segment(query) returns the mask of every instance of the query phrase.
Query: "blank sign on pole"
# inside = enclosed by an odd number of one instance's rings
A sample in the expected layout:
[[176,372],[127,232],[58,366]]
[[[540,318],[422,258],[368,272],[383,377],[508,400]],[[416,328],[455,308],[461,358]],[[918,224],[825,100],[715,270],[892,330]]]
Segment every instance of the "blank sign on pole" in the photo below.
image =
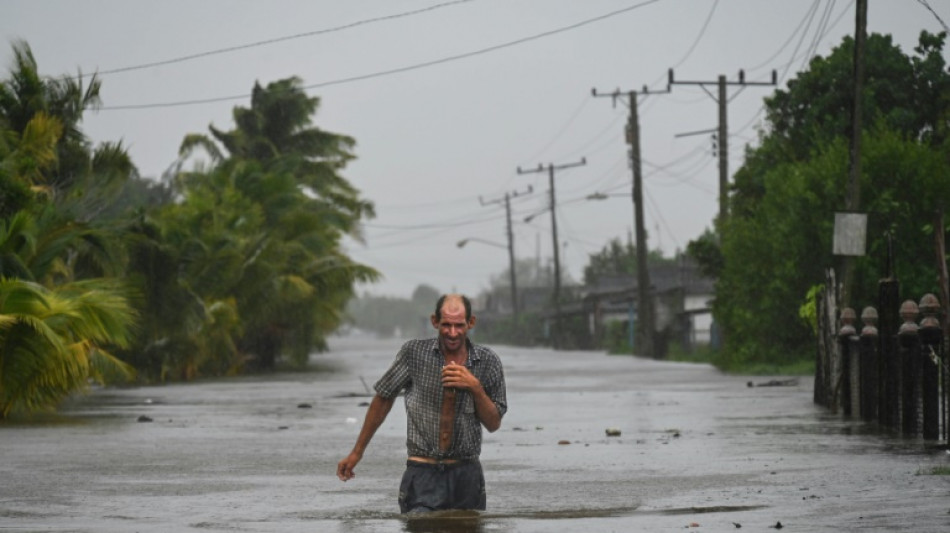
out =
[[835,219],[833,241],[833,254],[837,255],[854,256],[865,256],[866,245],[867,213],[835,213]]

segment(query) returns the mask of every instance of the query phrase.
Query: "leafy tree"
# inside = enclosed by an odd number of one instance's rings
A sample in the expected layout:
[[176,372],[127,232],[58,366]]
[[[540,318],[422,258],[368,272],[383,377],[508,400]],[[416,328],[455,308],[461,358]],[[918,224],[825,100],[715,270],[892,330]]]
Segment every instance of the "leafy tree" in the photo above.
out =
[[89,380],[130,376],[131,369],[110,355],[109,349],[128,345],[135,314],[128,304],[128,293],[123,285],[115,281],[123,266],[121,247],[115,246],[115,231],[94,219],[93,200],[108,202],[103,191],[120,183],[135,170],[121,146],[108,144],[93,149],[78,127],[84,110],[98,103],[98,83],[94,79],[86,91],[80,81],[65,77],[59,80],[41,77],[29,47],[24,43],[14,44],[15,65],[8,79],[0,81],[0,254],[0,417],[52,406],[71,392],[85,388]]
[[698,238],[688,243],[686,253],[698,264],[703,275],[712,279],[719,278],[723,268],[723,259],[718,240],[718,235],[709,228]]
[[[608,276],[618,276],[623,275],[632,277],[636,276],[637,268],[636,246],[631,242],[621,243],[620,239],[614,238],[598,253],[590,255],[589,263],[584,268],[584,283],[593,285],[599,277]],[[649,266],[672,262],[672,260],[664,258],[658,249],[647,253],[647,260]]]
[[[833,214],[843,206],[848,172],[848,144],[852,43],[848,38],[827,57],[816,57],[798,77],[766,100],[767,124],[758,147],[747,149],[745,165],[736,172],[728,223],[718,228],[722,262],[713,313],[723,328],[726,343],[718,362],[729,369],[757,363],[780,363],[812,358],[813,332],[798,318],[798,309],[814,285],[823,281],[823,269],[837,264],[831,252]],[[899,276],[904,289],[917,296],[935,289],[931,261],[919,259],[932,257],[932,231],[947,231],[931,225],[932,213],[942,205],[950,190],[950,166],[947,159],[947,119],[950,108],[950,76],[941,53],[945,35],[934,36],[923,32],[914,57],[905,56],[886,36],[869,35],[864,105],[869,127],[863,132],[862,210],[869,212],[868,256],[858,260],[853,301],[874,305],[878,278],[882,277],[888,233],[894,237]],[[705,266],[714,266],[717,259],[709,238],[691,248],[706,253]]]
[[352,138],[319,130],[310,123],[320,101],[304,93],[296,77],[271,83],[265,88],[254,86],[250,108],[236,107],[233,114],[236,128],[227,132],[210,127],[211,136],[187,135],[180,150],[184,159],[200,147],[212,156],[212,167],[178,174],[175,185],[182,201],[161,211],[162,241],[175,249],[182,264],[180,284],[200,297],[205,307],[233,305],[234,320],[230,322],[234,349],[247,356],[255,367],[272,369],[281,355],[302,364],[312,350],[325,348],[325,336],[341,324],[346,303],[353,295],[354,283],[372,281],[379,275],[375,270],[352,261],[340,250],[340,241],[345,233],[358,237],[359,221],[374,214],[372,206],[338,173],[353,156],[349,150],[354,144]]

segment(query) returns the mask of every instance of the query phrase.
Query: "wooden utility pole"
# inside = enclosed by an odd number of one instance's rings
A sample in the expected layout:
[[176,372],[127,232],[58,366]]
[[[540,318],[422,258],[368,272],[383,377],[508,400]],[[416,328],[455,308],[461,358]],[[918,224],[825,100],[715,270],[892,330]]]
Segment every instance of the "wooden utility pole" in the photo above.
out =
[[554,286],[552,298],[555,309],[555,322],[551,337],[553,348],[558,349],[560,344],[559,339],[561,332],[560,324],[561,318],[560,297],[561,276],[560,272],[559,245],[555,210],[556,204],[554,177],[555,171],[579,166],[586,165],[586,158],[582,158],[580,162],[558,165],[549,163],[546,167],[540,163],[536,169],[522,171],[521,167],[517,167],[517,174],[538,173],[548,170],[549,182],[550,205],[553,245],[554,270]]
[[[648,247],[644,219],[642,167],[638,107],[638,91],[628,91],[629,120],[626,130],[626,140],[630,147],[630,161],[633,177],[631,198],[633,202],[634,212],[635,239],[637,271],[637,302],[635,351],[642,356],[655,358],[659,356],[654,340],[656,325],[648,263]],[[591,93],[595,97],[611,97],[615,104],[621,94],[619,90],[609,94],[598,94],[595,88]],[[647,87],[643,87],[643,96],[651,94]],[[669,93],[668,89],[657,93]]]
[[[668,85],[698,85],[712,98],[718,103],[718,114],[719,122],[717,138],[719,163],[719,212],[718,221],[720,226],[728,219],[728,185],[729,181],[728,154],[727,104],[732,99],[727,96],[727,85],[737,85],[743,88],[750,86],[777,86],[777,72],[773,69],[771,82],[753,82],[745,80],[744,71],[739,71],[738,81],[727,81],[726,76],[720,75],[716,81],[675,81],[673,70],[669,68],[668,75]],[[717,96],[713,96],[705,86],[714,84],[718,87]]]
[[[862,131],[862,99],[865,60],[867,9],[867,0],[856,0],[856,6],[854,48],[853,54],[852,117],[849,157],[849,173],[845,201],[845,211],[852,212],[860,210],[861,141]],[[842,307],[850,306],[855,264],[855,258],[846,255],[843,260],[842,298]]]
[[513,231],[511,217],[510,198],[532,193],[532,187],[529,185],[525,192],[520,192],[514,191],[510,193],[505,193],[503,200],[483,201],[481,195],[478,200],[482,206],[504,202],[506,213],[506,226],[509,260],[512,314],[516,319],[519,313],[518,294],[516,280],[514,242]]

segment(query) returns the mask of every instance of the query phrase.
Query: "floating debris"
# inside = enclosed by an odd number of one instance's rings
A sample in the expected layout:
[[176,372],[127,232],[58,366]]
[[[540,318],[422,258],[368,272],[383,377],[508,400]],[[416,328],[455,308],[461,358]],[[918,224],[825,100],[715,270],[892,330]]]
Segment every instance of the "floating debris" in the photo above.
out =
[[771,380],[767,382],[756,384],[751,381],[747,382],[747,387],[751,388],[756,387],[764,387],[787,386],[794,386],[798,385],[798,378],[790,378],[792,379],[780,380]]
[[621,436],[621,430],[618,428],[608,428],[605,430],[606,436],[611,437],[617,437]]
[[152,422],[154,420],[146,415],[142,415],[138,417],[137,422],[142,423],[148,422]]

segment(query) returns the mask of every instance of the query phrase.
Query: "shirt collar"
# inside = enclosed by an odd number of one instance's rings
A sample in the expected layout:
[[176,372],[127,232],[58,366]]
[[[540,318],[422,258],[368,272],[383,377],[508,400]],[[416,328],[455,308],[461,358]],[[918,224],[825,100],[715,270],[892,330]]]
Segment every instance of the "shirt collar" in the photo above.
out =
[[[476,349],[474,344],[466,335],[466,344],[468,355],[467,361],[475,361],[481,359],[481,353]],[[437,354],[441,357],[442,355],[438,337],[433,338],[433,346],[432,351]]]

